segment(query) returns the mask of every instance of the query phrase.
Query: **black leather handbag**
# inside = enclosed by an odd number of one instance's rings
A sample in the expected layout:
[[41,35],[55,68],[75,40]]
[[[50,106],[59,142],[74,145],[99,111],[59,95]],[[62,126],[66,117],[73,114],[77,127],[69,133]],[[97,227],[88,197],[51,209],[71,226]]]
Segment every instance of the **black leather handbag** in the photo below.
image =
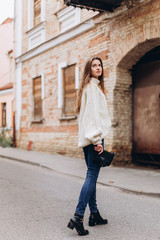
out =
[[98,151],[94,151],[94,156],[93,161],[100,167],[105,167],[110,165],[114,158],[116,154],[113,152],[109,152],[105,150],[102,150],[104,151],[100,154],[98,154]]

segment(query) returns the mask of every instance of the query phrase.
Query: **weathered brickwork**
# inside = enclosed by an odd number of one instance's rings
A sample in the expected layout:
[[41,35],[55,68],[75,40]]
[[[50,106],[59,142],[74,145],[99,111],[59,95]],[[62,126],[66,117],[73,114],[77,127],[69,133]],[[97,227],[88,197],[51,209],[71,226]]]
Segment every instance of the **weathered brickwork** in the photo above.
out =
[[[124,10],[120,13],[108,19],[106,14],[98,14],[84,9],[81,16],[83,21],[93,16],[93,21],[96,23],[93,28],[46,51],[22,63],[23,72],[22,77],[22,105],[21,128],[20,133],[18,133],[17,144],[22,148],[27,148],[29,140],[33,142],[33,148],[36,150],[82,157],[82,151],[77,148],[77,133],[78,131],[77,120],[60,120],[61,116],[61,109],[58,108],[58,64],[66,61],[68,65],[76,63],[78,65],[81,77],[84,64],[87,58],[93,55],[97,55],[101,57],[104,63],[105,79],[105,84],[107,91],[107,97],[112,124],[111,130],[105,141],[105,149],[117,151],[117,164],[120,162],[131,162],[133,125],[132,106],[133,108],[132,91],[132,80],[131,71],[134,64],[147,52],[160,44],[160,9],[159,0],[143,1],[140,6],[128,10]],[[32,78],[41,75],[43,72],[45,80],[44,90],[43,111],[44,123],[33,123],[33,105]],[[59,35],[59,24],[55,13],[58,11],[53,0],[47,0],[46,3],[47,16],[46,21],[47,27],[46,32],[47,40]],[[27,39],[25,34],[27,27],[27,10],[23,20],[23,53],[27,52]],[[63,4],[60,0],[59,9],[63,8]],[[26,0],[23,7],[27,6]],[[90,13],[89,17],[85,14]]]
[[[55,37],[60,34],[60,27],[59,20],[57,14],[66,7],[63,0],[53,1],[55,0],[46,0],[46,21],[45,19],[46,25],[46,41]],[[28,37],[27,35],[30,29],[32,29],[33,28],[28,28],[28,0],[24,0],[23,3],[23,31],[22,40],[23,38],[22,47],[22,52],[24,53],[28,51]],[[89,19],[90,19],[98,14],[98,12],[89,11],[85,9],[82,9],[80,15],[80,19],[81,23]]]

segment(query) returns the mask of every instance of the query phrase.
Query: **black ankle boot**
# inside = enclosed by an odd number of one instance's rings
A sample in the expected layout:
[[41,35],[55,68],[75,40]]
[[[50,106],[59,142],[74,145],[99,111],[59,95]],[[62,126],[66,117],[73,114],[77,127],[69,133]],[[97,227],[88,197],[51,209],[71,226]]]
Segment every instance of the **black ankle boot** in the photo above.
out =
[[83,217],[82,217],[77,214],[75,214],[70,220],[70,221],[67,226],[69,228],[73,230],[75,228],[79,235],[83,236],[89,234],[89,231],[84,229],[83,222]]
[[97,213],[93,213],[91,212],[89,219],[89,226],[102,225],[109,223],[108,222],[108,220],[107,219],[103,219],[100,214],[98,210]]

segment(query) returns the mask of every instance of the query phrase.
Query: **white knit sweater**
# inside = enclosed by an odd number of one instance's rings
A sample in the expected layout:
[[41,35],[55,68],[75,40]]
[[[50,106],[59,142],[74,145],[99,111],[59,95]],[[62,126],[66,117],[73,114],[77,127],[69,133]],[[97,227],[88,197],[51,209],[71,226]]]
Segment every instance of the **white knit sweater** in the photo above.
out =
[[91,144],[95,145],[100,144],[102,143],[102,139],[107,136],[110,126],[111,126],[111,122],[108,111],[107,102],[105,96],[101,90],[98,85],[99,84],[99,80],[95,78],[92,78],[90,82],[87,86],[83,91],[81,102],[81,107],[78,121],[79,125],[78,144],[78,146],[82,148],[86,146]]

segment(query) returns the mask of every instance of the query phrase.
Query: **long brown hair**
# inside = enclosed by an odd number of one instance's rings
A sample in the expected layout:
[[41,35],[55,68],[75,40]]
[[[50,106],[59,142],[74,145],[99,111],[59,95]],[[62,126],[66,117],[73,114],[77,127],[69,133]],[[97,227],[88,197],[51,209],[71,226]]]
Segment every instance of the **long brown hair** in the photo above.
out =
[[93,58],[89,58],[84,67],[84,69],[82,77],[78,91],[76,102],[75,112],[78,113],[79,113],[81,105],[81,100],[83,91],[86,86],[87,86],[91,79],[92,78],[91,73],[91,65],[93,60],[95,60],[95,59],[100,61],[102,68],[102,72],[101,76],[98,77],[98,78],[100,82],[100,87],[103,93],[105,94],[104,79],[104,75],[103,64],[101,58],[97,57],[91,57]]

